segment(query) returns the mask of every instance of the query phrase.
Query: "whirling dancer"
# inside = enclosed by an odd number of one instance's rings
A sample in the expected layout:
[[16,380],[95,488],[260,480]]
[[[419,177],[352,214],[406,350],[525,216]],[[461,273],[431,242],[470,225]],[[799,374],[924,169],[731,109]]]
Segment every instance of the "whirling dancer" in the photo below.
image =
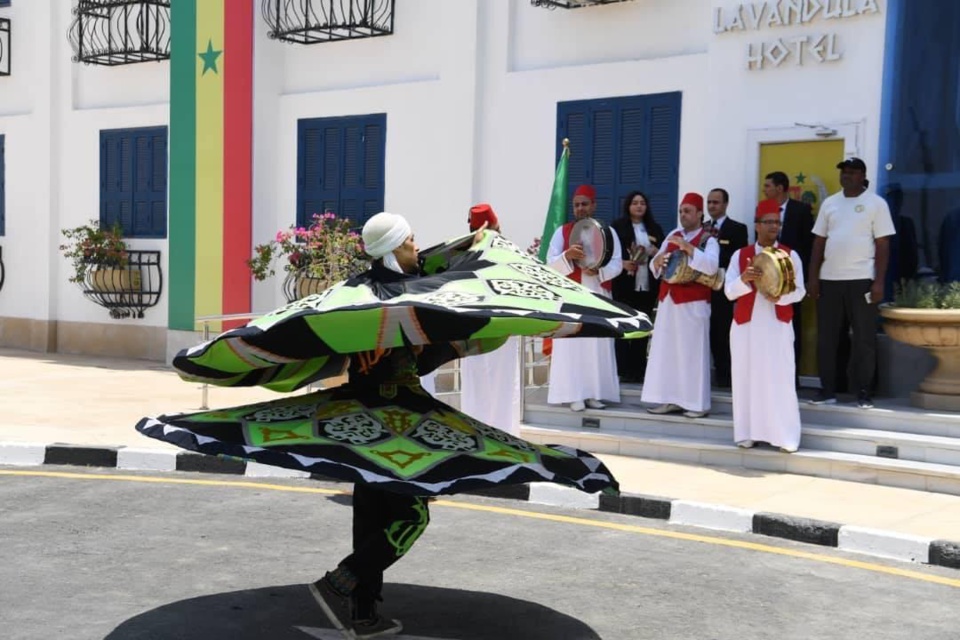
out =
[[376,613],[384,570],[405,554],[430,522],[426,497],[506,484],[549,481],[591,492],[617,492],[617,482],[601,462],[588,453],[564,446],[532,444],[478,421],[431,397],[421,388],[419,378],[450,359],[487,352],[502,345],[510,335],[548,335],[613,337],[650,332],[650,320],[643,314],[609,302],[547,268],[500,235],[484,230],[419,254],[410,226],[403,217],[381,212],[367,222],[362,234],[366,252],[374,259],[370,271],[291,304],[178,355],[173,362],[183,379],[227,386],[260,386],[288,392],[349,368],[349,382],[339,387],[231,409],[142,419],[137,427],[142,433],[201,453],[242,458],[354,482],[354,551],[310,588],[331,622],[348,638],[370,638],[399,633],[401,624]]

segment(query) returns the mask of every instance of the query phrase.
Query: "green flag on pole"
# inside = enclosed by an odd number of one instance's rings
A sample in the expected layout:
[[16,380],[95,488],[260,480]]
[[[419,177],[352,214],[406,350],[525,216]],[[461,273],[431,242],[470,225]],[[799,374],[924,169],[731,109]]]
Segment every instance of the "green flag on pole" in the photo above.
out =
[[565,138],[563,142],[563,150],[557,167],[547,214],[540,246],[539,256],[540,260],[545,262],[550,242],[556,230],[564,224],[567,218],[568,174],[569,140]]

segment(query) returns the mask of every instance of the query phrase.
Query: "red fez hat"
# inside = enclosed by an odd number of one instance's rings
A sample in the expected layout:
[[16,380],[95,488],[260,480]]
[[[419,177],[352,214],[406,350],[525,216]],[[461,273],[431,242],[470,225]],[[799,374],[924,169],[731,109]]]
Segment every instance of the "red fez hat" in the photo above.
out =
[[764,215],[776,213],[779,214],[781,206],[779,202],[775,199],[766,199],[759,203],[756,209],[756,219],[760,219]]
[[699,193],[690,192],[685,194],[680,204],[682,205],[687,204],[693,205],[698,211],[703,211],[703,198]]
[[574,197],[579,196],[583,196],[588,198],[592,202],[594,202],[596,198],[596,192],[593,186],[585,184],[578,186],[574,193]]
[[481,203],[471,207],[469,217],[469,225],[470,231],[476,231],[486,222],[489,228],[498,226],[498,219],[490,204]]

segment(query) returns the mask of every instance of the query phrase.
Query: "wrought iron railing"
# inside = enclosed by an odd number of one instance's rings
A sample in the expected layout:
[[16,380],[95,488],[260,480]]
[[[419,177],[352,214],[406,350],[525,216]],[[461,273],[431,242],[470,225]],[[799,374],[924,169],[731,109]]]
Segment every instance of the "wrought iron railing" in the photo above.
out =
[[11,40],[12,36],[11,21],[8,19],[0,18],[0,76],[7,76],[11,75]]
[[566,9],[572,9],[590,6],[611,4],[629,1],[630,0],[531,0],[531,4],[536,7],[541,7],[551,9],[559,8]]
[[85,296],[97,304],[108,309],[111,317],[116,319],[127,318],[143,319],[145,309],[155,306],[159,301],[163,286],[163,278],[160,266],[160,250],[149,251],[129,250],[127,264],[121,267],[97,266],[87,270],[81,287]]
[[69,30],[69,39],[74,49],[74,62],[112,66],[170,59],[170,0],[79,0],[73,11],[75,16]]
[[333,41],[391,35],[394,27],[394,0],[262,0],[262,14],[269,27],[269,37],[292,43],[305,44],[314,44]]

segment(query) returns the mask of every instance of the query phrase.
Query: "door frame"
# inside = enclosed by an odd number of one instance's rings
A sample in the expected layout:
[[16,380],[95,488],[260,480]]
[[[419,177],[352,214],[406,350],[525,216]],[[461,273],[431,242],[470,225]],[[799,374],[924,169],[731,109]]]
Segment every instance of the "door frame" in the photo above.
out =
[[816,124],[836,131],[835,135],[824,137],[816,135],[814,128],[799,125],[751,129],[747,130],[747,163],[751,186],[750,196],[755,198],[762,185],[755,183],[760,169],[760,153],[761,145],[768,144],[798,142],[810,142],[843,139],[845,157],[862,157],[864,131],[866,122],[862,119],[858,121],[834,122],[824,122]]

